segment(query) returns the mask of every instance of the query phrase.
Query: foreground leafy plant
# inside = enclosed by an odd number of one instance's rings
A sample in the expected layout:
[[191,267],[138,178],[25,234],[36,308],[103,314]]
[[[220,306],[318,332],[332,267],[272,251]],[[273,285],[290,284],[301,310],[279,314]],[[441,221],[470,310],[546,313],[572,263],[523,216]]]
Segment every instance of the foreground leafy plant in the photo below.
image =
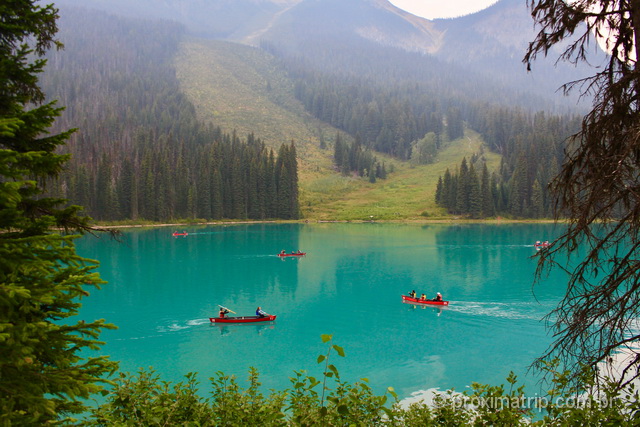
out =
[[[124,425],[147,426],[174,425],[207,426],[237,426],[252,425],[275,426],[390,426],[407,427],[472,425],[476,426],[517,425],[540,426],[601,425],[634,426],[640,410],[638,392],[632,384],[620,392],[614,380],[604,379],[597,381],[593,371],[583,370],[581,387],[571,387],[569,371],[559,371],[557,361],[549,362],[546,367],[553,378],[551,390],[544,397],[526,398],[524,386],[517,386],[517,378],[512,372],[507,378],[507,385],[495,386],[473,383],[469,390],[462,393],[449,390],[435,395],[431,404],[421,402],[403,406],[391,387],[382,395],[374,394],[366,379],[351,384],[342,380],[338,369],[328,361],[334,352],[344,358],[344,349],[331,343],[325,355],[318,356],[317,362],[324,365],[322,381],[304,371],[296,371],[291,379],[291,388],[283,391],[271,391],[266,395],[261,392],[257,369],[250,368],[247,389],[242,389],[234,377],[219,372],[211,380],[213,388],[210,399],[199,396],[195,374],[187,374],[187,382],[174,385],[161,381],[154,371],[140,371],[137,377],[123,375],[106,403],[95,410],[88,425]],[[332,335],[322,335],[324,344],[332,341]]]
[[207,400],[198,395],[196,375],[191,373],[186,375],[187,381],[173,385],[169,382],[161,381],[159,375],[153,370],[148,371],[141,369],[137,376],[121,374],[117,385],[108,396],[107,403],[103,404],[93,411],[92,419],[85,423],[89,425],[137,425],[141,426],[170,425],[179,425],[187,422],[196,425],[207,425],[212,418],[213,411]]

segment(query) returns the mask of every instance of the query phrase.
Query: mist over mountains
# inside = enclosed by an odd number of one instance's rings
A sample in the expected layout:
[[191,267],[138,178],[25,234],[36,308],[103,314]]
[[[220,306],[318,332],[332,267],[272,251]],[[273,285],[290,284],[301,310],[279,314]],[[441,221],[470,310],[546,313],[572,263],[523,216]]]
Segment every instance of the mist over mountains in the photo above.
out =
[[[335,72],[361,74],[371,70],[385,70],[399,79],[409,78],[428,81],[437,74],[433,80],[439,88],[444,84],[454,87],[487,87],[486,96],[513,98],[485,100],[554,111],[569,111],[576,106],[577,97],[564,98],[555,92],[562,84],[585,76],[587,72],[566,64],[555,65],[555,57],[536,62],[532,73],[528,73],[521,61],[528,43],[534,36],[533,23],[523,0],[503,0],[480,12],[460,18],[430,21],[410,14],[383,0],[169,0],[160,2],[149,0],[61,0],[55,3],[61,7],[73,5],[102,10],[119,15],[144,19],[160,19],[176,21],[184,25],[188,33],[201,37],[219,39],[256,46],[267,46],[280,55],[306,59],[313,67],[330,68]],[[403,58],[397,66],[387,63],[397,55]],[[443,74],[449,81],[443,82]]]
[[[379,219],[421,218],[435,212],[439,215],[546,217],[553,204],[546,186],[563,160],[565,138],[576,131],[582,107],[572,98],[555,93],[559,85],[580,78],[586,71],[562,64],[554,66],[555,57],[534,63],[534,73],[527,73],[521,59],[535,34],[523,0],[503,0],[479,13],[460,18],[431,21],[413,16],[382,0],[176,0],[127,2],[120,0],[59,0],[61,51],[51,52],[42,82],[45,93],[67,108],[56,124],[59,129],[78,128],[66,147],[73,160],[58,185],[59,196],[80,202],[96,218],[106,220],[146,219],[164,221],[177,218],[250,219],[310,217],[355,219],[372,210]],[[284,158],[297,158],[298,170],[275,174],[272,189],[284,199],[278,208],[265,202],[264,180],[280,167],[274,156],[285,143],[296,150],[282,151]],[[278,189],[295,188],[300,173],[300,212],[290,206],[299,202],[297,192],[278,193]],[[454,192],[459,179],[468,190]]]

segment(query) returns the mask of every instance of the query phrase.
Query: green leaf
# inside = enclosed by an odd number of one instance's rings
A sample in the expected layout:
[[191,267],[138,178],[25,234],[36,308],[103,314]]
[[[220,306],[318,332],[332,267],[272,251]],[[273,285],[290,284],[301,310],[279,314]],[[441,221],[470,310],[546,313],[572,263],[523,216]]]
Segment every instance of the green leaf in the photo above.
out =
[[349,410],[347,406],[343,404],[344,405],[339,405],[337,409],[338,413],[342,415],[347,415],[349,414]]
[[321,337],[323,343],[325,343],[331,340],[332,339],[332,335],[328,334],[322,334]]
[[391,396],[394,396],[392,397],[397,398],[397,393],[396,393],[394,388],[390,386],[387,389],[387,390]]
[[319,364],[323,362],[325,359],[326,361],[326,356],[322,355],[319,355],[317,359],[317,363]]
[[344,349],[341,347],[337,345],[334,345],[332,346],[338,354],[339,356],[344,357],[345,357]]

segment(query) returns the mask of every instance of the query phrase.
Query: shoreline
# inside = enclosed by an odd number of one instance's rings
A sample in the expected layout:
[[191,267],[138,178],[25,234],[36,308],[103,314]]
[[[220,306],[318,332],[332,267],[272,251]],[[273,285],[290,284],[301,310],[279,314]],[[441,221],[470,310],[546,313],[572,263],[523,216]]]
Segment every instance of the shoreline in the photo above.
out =
[[494,219],[480,219],[442,218],[440,219],[416,219],[394,220],[332,220],[312,219],[290,220],[240,220],[218,221],[209,221],[188,223],[174,222],[126,224],[97,224],[92,226],[97,230],[137,228],[176,227],[175,228],[214,225],[231,225],[254,224],[317,224],[340,223],[364,224],[369,223],[410,224],[539,224],[562,223],[566,221],[546,219],[533,220],[531,219],[506,219],[502,218]]

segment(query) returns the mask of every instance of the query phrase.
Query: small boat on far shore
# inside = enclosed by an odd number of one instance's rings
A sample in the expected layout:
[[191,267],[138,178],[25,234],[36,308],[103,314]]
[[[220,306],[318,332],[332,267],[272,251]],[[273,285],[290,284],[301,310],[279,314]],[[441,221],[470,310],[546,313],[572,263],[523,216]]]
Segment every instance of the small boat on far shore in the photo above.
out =
[[449,305],[449,301],[442,301],[426,300],[422,300],[418,298],[413,298],[409,296],[403,295],[402,294],[402,298],[403,302],[415,304],[435,305],[440,306],[447,306]]
[[173,238],[174,237],[182,236],[186,236],[189,234],[186,232],[176,232],[178,231],[172,233]]
[[306,252],[297,252],[293,253],[279,253],[278,256],[281,257],[291,257],[302,256],[306,255]]
[[535,248],[538,249],[546,248],[550,246],[550,245],[549,241],[543,241],[545,242],[537,241],[534,245]]

